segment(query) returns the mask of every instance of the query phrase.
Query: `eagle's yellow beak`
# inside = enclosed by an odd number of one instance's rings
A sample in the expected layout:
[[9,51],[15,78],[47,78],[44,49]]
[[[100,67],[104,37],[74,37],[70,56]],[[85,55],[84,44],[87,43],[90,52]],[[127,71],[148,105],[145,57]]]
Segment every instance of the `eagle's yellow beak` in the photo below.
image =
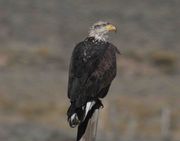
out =
[[116,33],[117,30],[115,26],[111,24],[107,24],[109,25],[106,25],[106,29],[109,31],[115,31]]

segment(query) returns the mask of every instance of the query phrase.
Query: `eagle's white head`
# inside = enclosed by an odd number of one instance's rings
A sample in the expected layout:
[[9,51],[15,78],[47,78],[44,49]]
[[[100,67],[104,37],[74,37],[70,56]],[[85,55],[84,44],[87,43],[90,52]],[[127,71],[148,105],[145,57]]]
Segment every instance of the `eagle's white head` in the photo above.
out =
[[89,33],[89,37],[93,37],[97,40],[102,41],[106,41],[108,37],[107,33],[110,31],[116,31],[116,27],[110,23],[101,21],[97,22],[94,24],[93,25],[90,29]]

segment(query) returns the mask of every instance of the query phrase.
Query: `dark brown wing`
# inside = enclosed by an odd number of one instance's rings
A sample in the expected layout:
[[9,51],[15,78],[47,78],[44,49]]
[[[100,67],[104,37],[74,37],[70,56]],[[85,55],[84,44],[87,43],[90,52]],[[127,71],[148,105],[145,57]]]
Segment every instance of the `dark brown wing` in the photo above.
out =
[[[114,78],[115,78],[116,74],[116,53],[118,53],[120,52],[117,52],[117,48],[111,44],[110,43],[102,58],[98,66],[97,65],[97,69],[93,72],[89,78],[89,81],[91,81],[97,86],[93,86],[98,88],[97,89],[96,93],[92,93],[92,96],[97,96],[97,95],[102,98],[103,97],[106,95],[109,89],[111,83]],[[94,83],[95,82],[97,83]]]
[[[73,102],[76,108],[80,107],[85,104],[86,104],[86,102],[92,99],[95,99],[99,97],[98,95],[101,91],[101,95],[106,95],[106,92],[107,93],[110,85],[116,74],[116,50],[114,46],[108,43],[98,46],[85,46],[85,44],[81,44],[76,47],[73,53],[71,61],[69,77],[68,96],[70,99],[72,104]],[[84,52],[85,50],[87,54],[85,58],[84,53]],[[108,87],[106,90],[102,91],[105,87]]]

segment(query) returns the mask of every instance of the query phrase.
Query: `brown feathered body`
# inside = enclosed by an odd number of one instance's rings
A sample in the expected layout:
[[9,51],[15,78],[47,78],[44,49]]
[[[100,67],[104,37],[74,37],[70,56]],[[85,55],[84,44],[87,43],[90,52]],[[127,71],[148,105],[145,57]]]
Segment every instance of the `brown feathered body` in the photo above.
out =
[[68,116],[68,120],[71,127],[82,124],[88,114],[86,110],[87,108],[87,103],[89,102],[93,103],[91,107],[91,108],[96,105],[97,109],[98,108],[102,105],[100,99],[100,98],[104,98],[107,94],[111,84],[112,80],[115,78],[116,74],[116,54],[119,53],[118,49],[112,44],[108,42],[96,40],[96,39],[92,37],[87,37],[84,41],[79,43],[74,49],[71,59],[69,72],[68,91],[68,98],[70,99],[71,105],[68,110],[67,114]]

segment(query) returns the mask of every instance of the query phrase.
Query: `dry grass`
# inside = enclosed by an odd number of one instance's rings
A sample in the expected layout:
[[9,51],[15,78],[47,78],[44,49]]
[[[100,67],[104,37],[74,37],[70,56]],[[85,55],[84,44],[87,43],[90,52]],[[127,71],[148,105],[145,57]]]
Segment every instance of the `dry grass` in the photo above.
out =
[[167,51],[159,51],[152,53],[150,57],[151,62],[157,67],[158,67],[163,71],[166,73],[172,73],[176,71],[177,69],[178,55],[176,53]]
[[[177,105],[175,106],[171,106],[167,104],[167,102],[160,103],[156,102],[159,101],[154,97],[156,99],[151,99],[151,100],[144,98],[136,96],[119,96],[109,101],[109,103],[114,103],[113,105],[111,104],[111,106],[106,108],[105,110],[109,109],[108,115],[106,110],[105,112],[107,113],[102,116],[108,116],[108,117],[101,119],[103,120],[108,119],[104,122],[103,123],[107,125],[105,127],[110,125],[111,128],[107,128],[107,130],[111,131],[116,130],[114,131],[118,131],[122,134],[128,133],[127,132],[131,126],[135,126],[132,128],[134,128],[136,136],[148,138],[160,138],[161,136],[161,126],[162,110],[164,110],[166,106],[167,107],[171,109],[171,128],[172,132],[177,134],[178,131],[179,133],[180,124],[178,120],[180,117],[180,110]],[[162,101],[171,101],[168,96]],[[115,110],[114,116],[113,114],[112,110]],[[128,125],[130,124],[136,124],[134,125]],[[107,104],[104,106],[108,106]]]

